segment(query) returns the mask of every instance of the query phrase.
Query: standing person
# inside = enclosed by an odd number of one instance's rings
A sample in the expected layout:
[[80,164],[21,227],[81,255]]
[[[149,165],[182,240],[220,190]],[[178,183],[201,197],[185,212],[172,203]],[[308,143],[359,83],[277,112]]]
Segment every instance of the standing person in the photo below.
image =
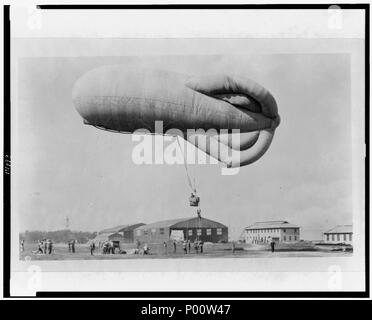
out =
[[177,248],[176,240],[173,240],[173,245],[174,251],[172,252],[176,253],[176,246]]
[[94,255],[95,245],[94,241],[91,241],[90,244],[90,252],[92,256]]
[[22,239],[20,245],[21,252],[24,252],[24,241],[25,243],[24,239]]
[[75,240],[72,240],[71,247],[72,253],[75,253]]
[[70,254],[71,250],[71,241],[68,241],[68,251]]
[[48,254],[51,254],[53,249],[53,244],[52,240],[48,239]]
[[109,245],[107,241],[106,240],[103,244],[102,250],[103,252],[103,254],[105,254],[109,253]]
[[167,254],[167,243],[165,240],[163,243],[164,251],[164,253]]
[[191,242],[188,238],[187,244],[188,246],[188,251],[190,255],[191,252]]
[[184,254],[187,254],[187,241],[185,241],[187,240],[183,241],[183,246]]
[[42,250],[43,245],[41,240],[39,240],[38,243],[38,248],[37,253],[41,253],[42,255],[43,251],[43,248]]
[[196,239],[194,242],[194,247],[196,254],[198,254],[199,248],[198,242]]
[[202,240],[201,239],[199,243],[200,249],[200,253],[203,253],[203,246],[204,244]]
[[271,246],[271,252],[273,253],[275,250],[275,245],[276,245],[275,241],[272,240],[270,244]]
[[47,239],[43,239],[43,243],[42,241],[43,245],[43,248],[44,254],[47,254]]
[[114,244],[112,240],[110,240],[109,243],[110,252],[111,254],[115,254],[115,249]]
[[232,252],[234,255],[235,251],[235,243],[236,242],[232,241]]
[[146,242],[143,248],[143,251],[144,255],[148,255],[150,250],[150,249],[147,243]]

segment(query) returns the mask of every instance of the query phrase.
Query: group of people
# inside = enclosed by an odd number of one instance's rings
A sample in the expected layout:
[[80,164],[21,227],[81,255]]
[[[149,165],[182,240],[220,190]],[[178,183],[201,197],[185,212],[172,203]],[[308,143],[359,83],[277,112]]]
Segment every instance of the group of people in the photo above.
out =
[[149,255],[150,253],[150,248],[148,244],[146,243],[144,244],[142,248],[141,249],[142,244],[141,243],[137,238],[136,243],[136,250],[135,248],[134,254],[136,254]]
[[[120,248],[120,245],[116,244],[112,241],[110,240],[106,240],[108,241],[99,242],[98,246],[101,250],[102,254],[116,254],[118,248],[118,253],[120,254],[124,254],[127,252]],[[94,255],[94,253],[96,246],[95,242],[92,240],[90,243],[90,249],[91,255]]]
[[[192,248],[194,249],[195,253],[203,253],[203,250],[204,242],[200,240],[195,240],[192,244],[189,239],[187,240],[182,241],[182,245],[184,254],[190,254]],[[173,240],[173,253],[177,253],[177,241],[175,240]],[[167,252],[167,242],[164,241],[163,246],[164,244],[165,252]]]
[[[109,240],[102,243],[101,242],[102,253],[105,254],[115,254],[115,249],[116,249],[114,244],[113,241],[112,241]],[[91,255],[92,253],[92,246],[91,248]],[[94,246],[94,241],[93,244]]]
[[[37,250],[33,251],[31,251],[35,254],[51,254],[53,250],[53,242],[49,239],[41,239],[43,240],[39,240],[37,244]],[[24,250],[24,240],[22,240],[23,242],[21,242],[21,251],[22,249]]]
[[68,251],[71,253],[75,253],[75,250],[76,240],[70,240],[68,243]]

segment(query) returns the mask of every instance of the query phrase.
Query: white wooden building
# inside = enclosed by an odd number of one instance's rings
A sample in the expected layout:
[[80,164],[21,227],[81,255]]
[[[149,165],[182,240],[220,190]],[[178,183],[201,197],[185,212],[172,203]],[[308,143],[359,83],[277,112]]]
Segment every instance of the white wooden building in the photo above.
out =
[[272,241],[279,242],[295,242],[300,240],[300,227],[296,225],[290,223],[286,221],[268,221],[264,222],[257,222],[245,228],[245,243],[258,244],[268,243]]
[[341,243],[352,244],[353,230],[352,225],[339,225],[325,232],[324,233],[324,242],[327,243],[332,243],[336,244],[337,243]]

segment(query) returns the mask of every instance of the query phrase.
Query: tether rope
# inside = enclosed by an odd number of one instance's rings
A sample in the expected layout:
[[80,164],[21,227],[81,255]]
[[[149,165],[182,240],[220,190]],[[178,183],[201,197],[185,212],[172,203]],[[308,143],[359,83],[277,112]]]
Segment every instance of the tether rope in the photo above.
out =
[[[192,192],[196,191],[196,187],[192,185],[192,181],[189,174],[187,164],[187,160],[185,156],[185,153],[184,153],[180,143],[179,140],[179,136],[177,136],[177,141],[183,155],[184,161],[183,161],[186,172],[189,185],[192,191]],[[195,182],[195,177],[194,180]]]

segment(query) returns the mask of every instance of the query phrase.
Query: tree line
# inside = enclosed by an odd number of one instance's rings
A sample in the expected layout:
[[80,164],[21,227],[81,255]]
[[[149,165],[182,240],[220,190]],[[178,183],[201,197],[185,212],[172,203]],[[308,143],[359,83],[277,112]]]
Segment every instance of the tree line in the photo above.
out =
[[49,239],[56,243],[66,243],[71,240],[75,240],[79,243],[87,243],[91,239],[96,238],[97,232],[73,231],[66,229],[65,230],[47,231],[30,231],[26,230],[24,233],[20,233],[20,240],[25,240],[25,242],[36,242],[43,239]]

